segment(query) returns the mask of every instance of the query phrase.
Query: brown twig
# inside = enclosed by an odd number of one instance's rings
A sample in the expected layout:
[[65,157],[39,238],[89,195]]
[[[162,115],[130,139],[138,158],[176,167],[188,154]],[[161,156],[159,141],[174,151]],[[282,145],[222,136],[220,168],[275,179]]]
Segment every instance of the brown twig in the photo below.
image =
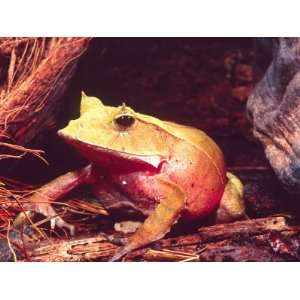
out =
[[[297,249],[292,249],[298,242],[299,250],[300,248],[299,226],[290,226],[286,217],[271,217],[266,218],[249,220],[228,224],[224,224],[200,228],[198,233],[170,238],[164,239],[142,249],[134,251],[124,258],[128,261],[152,260],[171,261],[181,261],[185,260],[202,261],[236,260],[241,261],[253,260],[257,261],[286,260],[287,256],[291,259],[297,260],[299,259],[295,254]],[[94,260],[106,261],[111,258],[115,251],[118,247],[110,242],[103,236],[96,236],[96,237],[64,241],[59,240],[52,241],[51,245],[45,243],[28,252],[33,261],[96,261]],[[271,235],[275,233],[278,235],[278,243],[287,243],[285,239],[293,241],[293,246],[286,246],[292,248],[285,253],[277,251],[272,245]]]

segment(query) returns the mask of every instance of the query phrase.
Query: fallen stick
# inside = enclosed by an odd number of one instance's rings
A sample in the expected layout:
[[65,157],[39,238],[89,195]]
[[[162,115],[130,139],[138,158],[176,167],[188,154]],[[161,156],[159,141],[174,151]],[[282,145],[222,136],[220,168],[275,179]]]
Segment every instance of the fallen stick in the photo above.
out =
[[[123,260],[128,261],[276,261],[299,260],[298,254],[300,247],[300,226],[289,225],[286,217],[279,216],[259,219],[255,219],[227,224],[223,224],[200,228],[197,233],[184,236],[163,239],[149,246],[131,253],[126,256]],[[107,261],[114,253],[118,247],[110,242],[103,236],[96,236],[96,237],[64,241],[54,241],[50,244],[41,245],[31,250],[27,250],[31,261]]]

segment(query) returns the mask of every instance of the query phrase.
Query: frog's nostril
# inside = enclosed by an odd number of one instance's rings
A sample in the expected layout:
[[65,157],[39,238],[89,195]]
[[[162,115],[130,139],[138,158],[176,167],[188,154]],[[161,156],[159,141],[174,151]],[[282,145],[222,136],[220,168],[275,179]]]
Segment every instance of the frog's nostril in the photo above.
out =
[[120,115],[115,118],[115,123],[120,127],[126,129],[130,127],[134,124],[135,120],[135,118],[133,116],[126,114],[122,115]]

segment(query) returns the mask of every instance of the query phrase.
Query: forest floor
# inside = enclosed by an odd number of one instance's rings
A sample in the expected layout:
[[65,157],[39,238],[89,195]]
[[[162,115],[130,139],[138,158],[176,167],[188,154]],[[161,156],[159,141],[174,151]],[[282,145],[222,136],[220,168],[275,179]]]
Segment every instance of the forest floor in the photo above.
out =
[[[251,128],[246,115],[246,103],[257,79],[255,75],[254,64],[255,57],[252,39],[232,38],[122,38],[98,38],[93,40],[88,51],[81,60],[75,76],[66,95],[66,106],[60,116],[58,127],[63,127],[69,119],[74,118],[78,112],[75,103],[79,103],[80,91],[83,90],[89,95],[99,96],[105,104],[120,105],[123,101],[137,111],[175,122],[200,128],[209,134],[217,143],[224,153],[228,169],[240,177],[245,186],[245,198],[247,214],[250,218],[259,218],[279,214],[296,215],[299,209],[294,197],[288,194],[281,186],[265,158],[263,148],[252,136]],[[30,184],[39,185],[71,169],[75,169],[86,162],[56,136],[56,130],[52,129],[45,137],[41,137],[36,143],[45,150],[50,166],[44,164],[36,158],[30,157],[12,166],[9,173],[10,177]],[[98,231],[112,233],[113,220],[109,217],[92,214],[78,214],[70,211],[65,214],[65,219],[76,224],[80,236],[89,236]],[[74,201],[84,198],[86,191],[77,191],[66,197]],[[180,228],[170,235],[194,234]],[[61,236],[62,232],[47,231],[50,237]],[[29,167],[31,171],[29,179],[27,172]]]

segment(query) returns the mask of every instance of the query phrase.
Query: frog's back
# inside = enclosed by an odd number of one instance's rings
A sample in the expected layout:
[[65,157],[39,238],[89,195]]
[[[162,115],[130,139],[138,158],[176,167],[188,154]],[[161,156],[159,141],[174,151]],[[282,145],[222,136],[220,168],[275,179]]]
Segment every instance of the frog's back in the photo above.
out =
[[164,121],[154,117],[137,113],[138,118],[146,122],[157,126],[161,129],[167,132],[173,136],[185,141],[191,144],[199,150],[207,153],[208,157],[210,157],[218,166],[219,161],[223,165],[223,156],[222,152],[215,142],[204,132],[198,129],[188,126],[182,125],[168,121]]
[[165,129],[173,135],[191,144],[200,151],[205,153],[208,159],[212,161],[217,167],[224,164],[224,160],[222,152],[216,143],[204,132],[200,130],[195,128],[174,123],[170,122],[165,122]]

